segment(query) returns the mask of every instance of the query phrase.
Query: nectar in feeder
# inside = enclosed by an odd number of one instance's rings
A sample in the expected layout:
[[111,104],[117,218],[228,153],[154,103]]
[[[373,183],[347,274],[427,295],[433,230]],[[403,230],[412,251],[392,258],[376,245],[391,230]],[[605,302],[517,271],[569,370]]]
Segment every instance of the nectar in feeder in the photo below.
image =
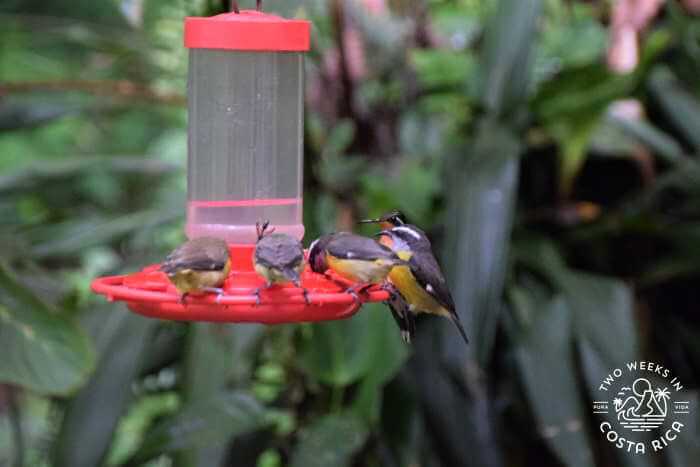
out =
[[188,92],[189,117],[188,160],[188,199],[186,233],[189,238],[208,236],[221,238],[232,244],[255,244],[256,238],[255,222],[265,219],[280,233],[285,233],[301,239],[305,233],[302,221],[303,107],[304,53],[309,48],[309,22],[300,20],[289,20],[256,11],[243,11],[206,18],[187,18],[185,24],[185,45],[190,49]]

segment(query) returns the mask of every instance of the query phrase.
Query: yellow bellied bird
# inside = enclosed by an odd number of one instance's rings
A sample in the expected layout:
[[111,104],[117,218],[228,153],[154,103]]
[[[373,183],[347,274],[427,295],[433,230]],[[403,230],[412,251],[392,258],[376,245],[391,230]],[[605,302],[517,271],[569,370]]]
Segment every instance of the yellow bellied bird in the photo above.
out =
[[377,219],[372,219],[362,222],[373,222],[382,223],[386,228],[378,234],[380,242],[390,247],[406,264],[393,268],[388,276],[389,280],[399,292],[408,305],[411,312],[434,314],[448,318],[455,324],[465,342],[468,343],[468,338],[456,312],[455,304],[444,276],[432,250],[432,246],[426,234],[419,228],[411,224],[407,224],[404,216],[399,211],[394,211]]
[[[300,241],[294,237],[281,233],[272,233],[274,229],[266,233],[270,221],[266,221],[262,225],[256,224],[258,238],[253,257],[254,270],[265,279],[267,288],[275,284],[290,282],[297,287],[301,287],[301,276],[304,266],[304,256],[303,247]],[[257,303],[260,303],[260,287],[255,291]],[[308,303],[307,289],[303,289],[304,300]]]
[[370,238],[346,232],[338,232],[320,237],[311,244],[309,250],[309,265],[314,272],[323,273],[330,269],[340,276],[358,284],[349,288],[348,292],[355,296],[360,291],[374,284],[382,284],[393,267],[405,263],[391,249]]
[[181,245],[168,255],[160,268],[167,276],[181,295],[180,302],[184,303],[186,297],[190,294],[201,294],[205,292],[213,292],[219,295],[223,293],[222,287],[231,267],[228,246],[224,240],[211,237],[199,237],[191,240]]

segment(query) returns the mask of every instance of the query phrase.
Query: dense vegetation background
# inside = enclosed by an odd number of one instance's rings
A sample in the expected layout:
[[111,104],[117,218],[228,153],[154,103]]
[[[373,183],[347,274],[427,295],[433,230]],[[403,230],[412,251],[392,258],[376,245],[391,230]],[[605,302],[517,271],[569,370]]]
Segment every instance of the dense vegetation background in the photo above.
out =
[[[75,466],[432,466],[694,466],[700,458],[697,393],[700,371],[700,164],[700,20],[696,1],[452,0],[306,0],[265,2],[265,9],[314,21],[313,48],[307,63],[305,214],[308,241],[323,232],[353,227],[355,219],[397,208],[428,230],[438,248],[472,343],[467,349],[449,323],[431,317],[419,320],[417,343],[405,347],[386,309],[376,304],[344,322],[283,326],[186,324],[145,320],[89,292],[93,277],[135,270],[159,260],[183,239],[186,147],[185,81],[187,55],[180,42],[184,15],[211,15],[228,8],[221,0],[4,0],[0,12],[0,382],[0,465]],[[682,380],[693,403],[693,424],[661,455],[630,456],[601,438],[588,403],[605,371],[637,358],[662,363]]]

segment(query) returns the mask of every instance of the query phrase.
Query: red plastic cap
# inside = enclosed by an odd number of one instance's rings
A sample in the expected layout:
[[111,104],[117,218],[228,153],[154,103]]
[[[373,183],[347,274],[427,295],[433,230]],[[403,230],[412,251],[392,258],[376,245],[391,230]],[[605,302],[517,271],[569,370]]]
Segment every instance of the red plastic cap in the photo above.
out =
[[185,18],[184,45],[188,48],[219,49],[246,51],[271,51],[304,52],[309,50],[310,42],[310,22],[305,20],[293,20],[252,10],[243,10],[238,14],[232,12],[209,17],[189,17]]

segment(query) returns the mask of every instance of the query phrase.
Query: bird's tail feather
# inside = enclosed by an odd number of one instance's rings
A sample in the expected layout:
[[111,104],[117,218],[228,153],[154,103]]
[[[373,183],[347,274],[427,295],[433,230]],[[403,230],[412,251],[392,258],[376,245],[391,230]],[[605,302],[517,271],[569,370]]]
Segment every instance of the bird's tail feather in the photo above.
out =
[[462,337],[466,344],[469,344],[469,340],[463,327],[460,321],[458,315],[454,314],[450,316],[450,320],[455,324],[459,331]]

